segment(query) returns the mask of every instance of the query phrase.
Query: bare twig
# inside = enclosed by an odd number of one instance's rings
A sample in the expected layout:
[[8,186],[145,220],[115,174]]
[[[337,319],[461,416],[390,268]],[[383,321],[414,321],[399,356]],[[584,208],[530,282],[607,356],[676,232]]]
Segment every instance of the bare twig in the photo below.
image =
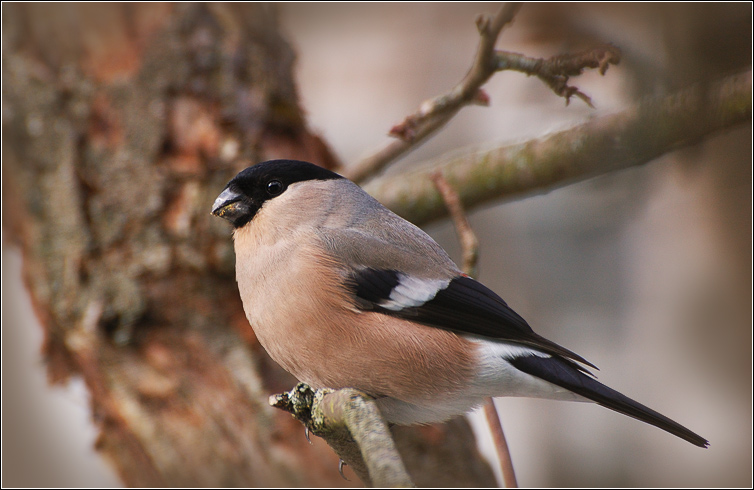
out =
[[343,461],[348,464],[365,484],[376,487],[412,487],[413,485],[390,432],[382,416],[371,397],[353,389],[331,390],[314,390],[304,383],[299,383],[291,392],[270,396],[270,404],[291,413],[315,434],[325,439]]
[[486,418],[491,431],[495,447],[496,447],[503,477],[503,481],[506,488],[518,488],[518,484],[516,478],[508,445],[505,436],[500,418],[492,398],[487,398],[483,407]]
[[[478,240],[469,223],[458,195],[441,173],[437,171],[430,175],[435,186],[441,195],[454,223],[462,247],[463,261],[463,272],[473,277],[476,276],[478,256]],[[499,416],[492,398],[487,398],[484,405],[484,410],[497,452],[505,486],[510,489],[518,487],[510,453]]]
[[463,263],[462,270],[471,277],[476,277],[477,273],[478,251],[478,240],[470,225],[462,206],[461,201],[458,195],[444,177],[441,172],[438,171],[431,174],[431,178],[441,195],[454,223],[462,250]]
[[480,93],[480,88],[496,70],[494,46],[498,36],[505,25],[511,22],[521,6],[521,3],[506,3],[492,18],[484,14],[477,19],[477,25],[480,35],[480,41],[473,65],[463,80],[447,94],[423,103],[419,111],[409,116],[401,123],[393,127],[389,134],[400,138],[389,142],[385,147],[356,165],[343,171],[344,175],[357,182],[364,180],[418,144],[447,123],[458,111],[462,106],[472,103],[484,103],[487,97],[484,93]]
[[750,122],[752,113],[752,71],[747,71],[715,82],[690,87],[664,97],[648,98],[617,113],[593,119],[579,126],[520,144],[493,148],[438,160],[435,164],[422,169],[376,180],[364,186],[367,191],[396,213],[418,225],[445,216],[448,212],[430,177],[433,172],[440,170],[460,196],[466,209],[491,200],[534,192],[545,192],[553,188],[632,166],[644,164],[665,153],[700,141],[721,130]]
[[618,64],[621,56],[620,50],[614,46],[609,44],[578,53],[554,56],[548,59],[526,57],[520,54],[498,50],[495,55],[498,70],[513,70],[536,76],[545,83],[558,95],[566,98],[566,104],[570,103],[570,97],[576,96],[593,108],[593,105],[590,98],[576,87],[567,85],[569,77],[581,75],[586,68],[599,68],[600,74],[604,75],[610,64]]

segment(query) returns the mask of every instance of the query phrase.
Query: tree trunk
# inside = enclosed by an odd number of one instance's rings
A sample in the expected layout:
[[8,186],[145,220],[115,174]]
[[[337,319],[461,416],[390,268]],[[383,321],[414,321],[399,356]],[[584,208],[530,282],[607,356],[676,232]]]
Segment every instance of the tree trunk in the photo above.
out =
[[[246,322],[234,278],[234,259],[229,227],[208,214],[213,199],[236,172],[254,162],[280,157],[304,159],[332,168],[337,161],[323,142],[307,130],[291,75],[295,54],[278,33],[275,9],[263,4],[94,4],[11,4],[4,7],[3,124],[3,224],[24,255],[24,277],[45,332],[44,350],[50,381],[59,383],[80,375],[90,390],[93,419],[100,429],[97,449],[112,462],[125,484],[133,486],[253,486],[348,485],[337,472],[337,457],[324,443],[306,444],[302,426],[287,414],[269,407],[268,395],[291,388],[296,381],[269,359]],[[414,482],[422,486],[494,486],[494,477],[477,452],[467,423],[458,419],[447,425],[396,430],[398,442]]]

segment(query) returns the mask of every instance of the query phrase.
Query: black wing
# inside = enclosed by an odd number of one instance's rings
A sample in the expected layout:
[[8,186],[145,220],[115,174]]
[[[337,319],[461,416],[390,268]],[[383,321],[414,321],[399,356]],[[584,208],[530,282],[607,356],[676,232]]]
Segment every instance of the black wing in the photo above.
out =
[[[534,347],[545,352],[598,369],[580,356],[536,334],[524,319],[509,307],[503,299],[482,284],[467,276],[460,276],[445,280],[411,278],[398,271],[364,268],[352,274],[347,282],[359,308],[376,311],[438,328],[500,340],[512,341]],[[584,371],[580,366],[572,363],[574,367]]]

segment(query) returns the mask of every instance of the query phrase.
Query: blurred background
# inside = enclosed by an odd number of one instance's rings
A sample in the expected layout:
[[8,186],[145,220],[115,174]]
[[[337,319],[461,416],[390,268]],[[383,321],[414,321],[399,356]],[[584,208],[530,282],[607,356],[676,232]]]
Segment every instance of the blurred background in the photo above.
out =
[[[689,427],[710,440],[710,448],[704,451],[654,428],[593,405],[522,399],[496,400],[521,486],[752,486],[752,477],[751,124],[668,154],[648,164],[581,182],[544,194],[474,209],[469,216],[481,243],[480,280],[500,294],[540,334],[584,356],[600,367],[599,380]],[[543,58],[611,41],[623,51],[622,63],[602,76],[591,72],[571,81],[592,98],[595,110],[575,99],[568,106],[539,81],[514,72],[499,73],[484,87],[491,98],[490,107],[466,107],[446,128],[387,172],[391,172],[463,147],[515,142],[537,137],[622,108],[637,99],[742,71],[751,66],[751,4],[594,4],[526,4],[512,26],[503,31],[497,48]],[[473,22],[478,13],[495,11],[495,4],[280,4],[281,29],[297,54],[296,80],[309,125],[330,144],[344,164],[355,162],[387,141],[386,131],[425,100],[448,90],[466,74],[479,39]],[[42,334],[20,280],[20,257],[3,239],[3,486],[120,486],[120,482],[93,449],[95,435],[84,386],[75,380],[63,388],[47,388],[40,353]],[[452,225],[440,221],[425,228],[458,261],[460,253]],[[471,415],[481,446],[492,452],[481,416]]]

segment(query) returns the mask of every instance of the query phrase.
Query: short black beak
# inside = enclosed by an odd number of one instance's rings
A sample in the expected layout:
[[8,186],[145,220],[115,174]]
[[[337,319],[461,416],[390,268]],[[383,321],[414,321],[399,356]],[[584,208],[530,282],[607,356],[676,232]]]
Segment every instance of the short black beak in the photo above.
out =
[[242,200],[242,195],[227,187],[217,198],[213,204],[211,214],[227,220],[236,225],[251,213],[251,207]]

